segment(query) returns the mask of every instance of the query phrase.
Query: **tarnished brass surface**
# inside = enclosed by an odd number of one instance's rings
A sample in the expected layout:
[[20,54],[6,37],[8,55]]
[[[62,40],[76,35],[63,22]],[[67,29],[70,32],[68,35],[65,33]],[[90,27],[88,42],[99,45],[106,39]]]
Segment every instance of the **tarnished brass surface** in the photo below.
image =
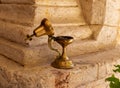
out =
[[61,45],[62,47],[62,55],[60,57],[56,58],[56,59],[52,64],[52,66],[58,68],[63,69],[61,68],[66,69],[73,68],[74,66],[74,65],[71,60],[70,61],[66,54],[66,49],[67,45],[71,44],[73,41],[73,37],[69,36],[57,36],[59,37],[55,37],[55,41]]
[[49,19],[44,18],[41,23],[41,25],[34,30],[34,33],[36,37],[41,37],[39,36],[46,35],[50,36],[54,35],[54,30],[51,24],[48,20]]
[[[54,30],[51,24],[48,20],[49,19],[44,18],[41,22],[40,26],[39,26],[34,30],[32,35],[27,35],[26,41],[27,40],[32,40],[32,38],[33,36],[38,37],[45,35],[48,35],[48,45],[50,49],[57,52],[58,54],[58,56],[52,64],[53,67],[61,69],[67,69],[75,67],[74,66],[74,65],[71,60],[70,61],[66,54],[66,46],[72,43],[73,41],[73,37],[69,36],[60,36],[54,37]],[[53,47],[52,46],[52,40],[56,41],[56,42],[62,46],[62,54],[60,53],[58,49],[56,49]]]
[[48,47],[52,50],[58,53],[58,57],[62,56],[61,55],[58,49],[55,49],[52,45],[52,41],[56,39],[55,38],[54,36],[49,36],[48,39]]
[[54,30],[51,24],[48,20],[49,19],[44,18],[41,22],[40,26],[39,26],[34,30],[32,35],[27,35],[26,41],[27,40],[32,40],[32,38],[33,36],[38,37],[45,35],[52,36],[54,35]]

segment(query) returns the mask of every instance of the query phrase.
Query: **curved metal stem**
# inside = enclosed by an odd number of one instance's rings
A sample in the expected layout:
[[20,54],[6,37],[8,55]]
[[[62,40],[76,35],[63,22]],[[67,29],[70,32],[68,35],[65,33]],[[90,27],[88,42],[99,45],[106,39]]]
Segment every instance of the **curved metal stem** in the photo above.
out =
[[58,49],[53,48],[52,45],[52,40],[54,40],[54,36],[48,36],[48,47],[52,50],[58,53],[59,56],[61,56],[61,55]]
[[65,59],[65,61],[69,59],[66,54],[66,46],[62,46],[62,56],[61,56],[64,61]]

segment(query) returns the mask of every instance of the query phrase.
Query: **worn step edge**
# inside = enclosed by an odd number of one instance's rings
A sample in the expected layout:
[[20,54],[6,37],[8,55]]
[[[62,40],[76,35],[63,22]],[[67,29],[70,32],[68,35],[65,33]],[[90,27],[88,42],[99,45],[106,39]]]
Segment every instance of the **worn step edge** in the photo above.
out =
[[[33,47],[29,47],[23,46],[19,44],[17,44],[13,42],[0,38],[0,54],[5,55],[5,56],[10,58],[15,61],[23,65],[33,65],[31,64],[35,65],[35,64],[37,65],[38,63],[41,64],[48,60],[48,59],[52,59],[56,57],[56,53],[52,51],[49,49],[47,44],[46,44],[39,46]],[[74,47],[79,48],[80,43],[79,45],[77,44],[72,43],[70,48],[73,48],[71,49],[67,48],[70,50],[68,50],[70,55],[74,55],[79,54],[80,51],[76,53],[73,53],[77,50],[74,50]],[[59,48],[61,51],[60,45],[59,45],[55,43],[53,43],[54,45],[54,47]]]
[[[7,40],[0,38],[0,54],[1,54],[19,63],[23,65],[38,65],[38,63],[40,64],[44,63],[45,60],[49,58],[45,58],[45,54],[46,56],[48,55],[47,52],[50,52],[47,46],[45,45],[38,47],[33,48],[22,46],[13,42],[11,42]],[[40,51],[44,51],[44,50],[48,51],[44,54],[43,52]]]

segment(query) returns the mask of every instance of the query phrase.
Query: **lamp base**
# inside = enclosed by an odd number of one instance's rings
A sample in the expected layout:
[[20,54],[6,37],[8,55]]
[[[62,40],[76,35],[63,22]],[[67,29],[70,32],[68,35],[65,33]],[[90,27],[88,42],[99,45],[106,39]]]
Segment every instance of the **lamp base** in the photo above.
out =
[[74,67],[74,65],[72,61],[70,60],[62,60],[64,59],[57,58],[51,65],[56,68],[61,69],[70,69]]

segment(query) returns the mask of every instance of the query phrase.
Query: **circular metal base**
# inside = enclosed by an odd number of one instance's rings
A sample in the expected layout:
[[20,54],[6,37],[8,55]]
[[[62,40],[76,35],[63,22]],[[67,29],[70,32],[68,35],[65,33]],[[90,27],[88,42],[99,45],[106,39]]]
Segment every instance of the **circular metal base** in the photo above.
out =
[[73,61],[67,60],[56,59],[51,65],[56,68],[61,69],[70,69],[74,67],[74,64],[71,62]]

